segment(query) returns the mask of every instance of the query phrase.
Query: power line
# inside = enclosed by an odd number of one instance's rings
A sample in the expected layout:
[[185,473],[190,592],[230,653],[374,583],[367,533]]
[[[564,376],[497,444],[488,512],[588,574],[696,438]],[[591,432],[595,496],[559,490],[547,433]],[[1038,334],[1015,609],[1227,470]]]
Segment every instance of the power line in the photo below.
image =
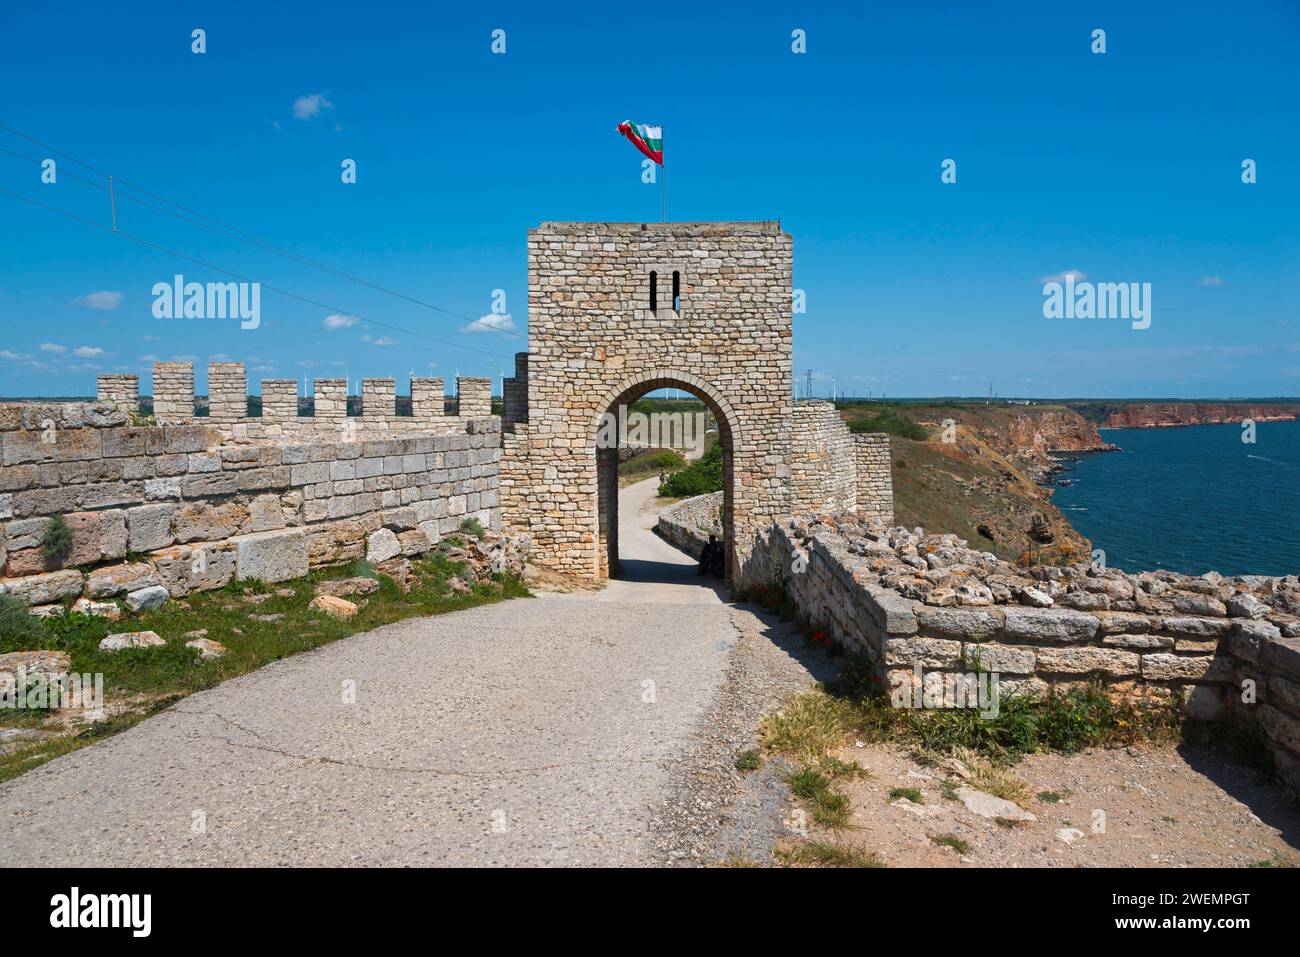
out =
[[[193,219],[126,193],[116,193],[124,198],[199,227],[218,230],[277,254],[339,277],[437,312],[519,338],[525,338],[521,333],[502,329],[491,324],[385,287],[282,247],[115,176],[112,183],[119,189],[123,187],[136,191],[198,218]],[[31,136],[0,122],[0,128],[105,177],[111,175],[87,162],[42,142]],[[69,172],[62,173],[98,189],[107,190],[108,186]],[[39,164],[41,160],[0,146],[0,151]]]
[[[9,190],[0,189],[0,193],[14,198],[132,241],[144,246],[169,254],[244,282],[255,282],[250,278],[148,240],[61,209],[40,202]],[[501,354],[431,337],[411,330],[359,316],[358,318],[370,324],[450,347],[478,353],[500,359],[509,358]],[[261,287],[280,294],[333,312],[354,315],[342,308],[303,296],[288,290],[260,282]]]

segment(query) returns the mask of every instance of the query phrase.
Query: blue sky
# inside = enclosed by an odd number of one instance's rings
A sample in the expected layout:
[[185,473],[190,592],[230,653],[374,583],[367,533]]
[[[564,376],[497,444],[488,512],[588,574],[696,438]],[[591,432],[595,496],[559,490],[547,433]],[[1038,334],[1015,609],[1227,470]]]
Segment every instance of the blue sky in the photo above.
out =
[[[1300,5],[1290,0],[1219,3],[1071,2],[854,4],[745,3],[726,13],[706,4],[477,4],[450,11],[436,4],[5,4],[0,10],[0,122],[150,191],[288,249],[458,314],[440,314],[118,198],[121,230],[325,305],[312,305],[264,290],[258,330],[219,320],[158,320],[151,314],[153,284],[180,272],[194,282],[228,277],[0,194],[0,394],[68,394],[93,388],[96,371],[147,371],[154,357],[246,360],[254,377],[367,376],[500,374],[525,339],[465,323],[490,312],[493,289],[503,289],[515,334],[526,332],[526,229],[544,220],[658,220],[659,187],[641,184],[640,155],[613,130],[621,119],[663,124],[671,220],[779,219],[795,239],[795,286],[806,291],[808,311],[795,317],[796,380],[816,369],[816,391],[905,395],[1003,395],[1204,397],[1300,394],[1300,125],[1297,121]],[[1152,327],[1136,331],[1125,321],[1043,318],[1042,279],[1069,269],[1095,280],[1152,283]],[[0,152],[0,189],[107,224],[107,192],[66,176],[42,185],[37,164]],[[50,152],[0,129],[0,147],[40,159]],[[207,54],[189,52],[194,27],[207,30]],[[492,29],[506,29],[507,54],[490,53]],[[342,159],[357,161],[357,184],[340,183]],[[1241,184],[1242,159],[1257,161],[1258,183]],[[940,163],[956,160],[957,184],[940,183]],[[1092,29],[1106,29],[1106,54],[1090,52]],[[324,327],[332,313],[364,317],[352,326]],[[793,29],[806,30],[807,53],[791,53]],[[103,179],[65,159],[58,171]]]

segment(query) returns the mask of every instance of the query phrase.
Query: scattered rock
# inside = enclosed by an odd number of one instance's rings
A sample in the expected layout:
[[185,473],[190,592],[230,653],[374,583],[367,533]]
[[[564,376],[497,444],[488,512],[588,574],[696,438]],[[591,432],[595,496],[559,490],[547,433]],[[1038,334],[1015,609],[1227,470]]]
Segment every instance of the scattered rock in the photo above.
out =
[[227,648],[220,643],[203,637],[198,637],[185,642],[186,647],[199,650],[200,660],[211,660],[219,658],[226,654]]
[[1249,593],[1242,593],[1231,596],[1226,603],[1226,608],[1229,616],[1235,618],[1259,619],[1269,612],[1269,605]]
[[310,602],[308,607],[315,610],[340,620],[349,620],[357,614],[359,609],[355,603],[333,595],[319,595]]
[[126,603],[129,610],[133,612],[152,610],[162,606],[170,597],[167,589],[160,585],[154,585],[135,591],[129,592],[126,597]]
[[1084,832],[1076,828],[1070,827],[1059,829],[1055,832],[1057,838],[1067,844],[1071,844],[1085,836]]
[[971,788],[961,787],[955,790],[954,794],[965,806],[968,810],[977,815],[989,819],[999,819],[1017,822],[1032,822],[1037,820],[1036,816],[1011,802]]
[[969,780],[972,776],[970,769],[959,759],[954,757],[950,757],[943,760],[938,764],[940,768],[953,774],[964,780]]
[[74,602],[71,608],[72,612],[90,616],[104,617],[112,621],[118,621],[122,614],[121,609],[116,603],[108,602],[98,602],[83,597]]
[[165,641],[153,631],[140,631],[142,632],[112,634],[100,641],[99,650],[107,652],[115,652],[135,648],[149,648],[165,646]]
[[315,585],[315,594],[339,597],[365,596],[377,590],[380,586],[380,582],[376,579],[364,577],[355,577],[344,579],[324,581]]

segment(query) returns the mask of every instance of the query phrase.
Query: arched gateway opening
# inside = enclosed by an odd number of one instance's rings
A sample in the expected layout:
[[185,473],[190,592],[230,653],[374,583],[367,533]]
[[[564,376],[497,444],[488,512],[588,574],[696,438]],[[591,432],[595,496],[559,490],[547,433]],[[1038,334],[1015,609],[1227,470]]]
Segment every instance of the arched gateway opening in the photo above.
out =
[[[597,492],[597,560],[599,577],[619,578],[623,572],[619,547],[619,465],[621,454],[629,445],[681,448],[702,454],[715,438],[721,447],[723,460],[723,493],[722,522],[726,578],[731,580],[735,563],[734,480],[734,452],[737,435],[734,412],[712,386],[701,386],[697,377],[670,373],[623,385],[595,421],[593,429]],[[632,406],[641,398],[664,389],[680,390],[703,402],[709,414],[691,412],[637,413]]]

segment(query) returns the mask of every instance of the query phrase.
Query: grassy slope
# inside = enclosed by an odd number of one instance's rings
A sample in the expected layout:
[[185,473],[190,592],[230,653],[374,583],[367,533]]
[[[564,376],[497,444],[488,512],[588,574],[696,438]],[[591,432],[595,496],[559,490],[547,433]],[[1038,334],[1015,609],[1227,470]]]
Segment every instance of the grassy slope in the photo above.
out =
[[[1032,547],[1027,533],[1032,513],[1041,511],[1057,536],[1057,546],[1048,549],[1044,557],[1068,558],[1087,554],[1090,544],[1070,526],[1046,493],[1023,470],[1021,464],[1009,459],[980,433],[988,431],[1003,437],[1014,418],[1041,411],[1065,411],[1059,406],[1011,407],[970,404],[912,403],[891,407],[891,411],[923,426],[929,435],[920,441],[893,434],[891,441],[896,523],[908,527],[920,526],[931,532],[951,532],[1006,559],[1015,560]],[[849,405],[842,411],[847,420],[879,414],[879,404],[867,407]],[[955,444],[942,443],[940,422],[952,418],[959,426]],[[981,523],[989,525],[997,540],[991,541],[976,530]],[[1010,443],[998,442],[999,447],[1008,448]]]

